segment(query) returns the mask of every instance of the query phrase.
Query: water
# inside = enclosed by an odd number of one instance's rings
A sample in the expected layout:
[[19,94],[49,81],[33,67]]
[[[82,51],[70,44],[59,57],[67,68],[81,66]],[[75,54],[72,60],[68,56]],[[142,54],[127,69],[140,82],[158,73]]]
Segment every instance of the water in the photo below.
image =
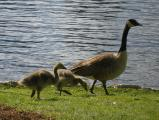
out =
[[144,87],[148,87],[159,88],[159,65],[159,28],[159,0],[110,0],[112,1],[104,0],[33,0],[1,0],[0,3],[0,81],[16,80],[20,78],[25,74],[41,68],[52,69],[53,65],[60,61],[68,67],[81,60],[106,51],[118,51],[121,41],[122,33],[127,19],[132,18],[136,19],[143,24],[143,27],[136,27],[131,29],[128,36],[128,63],[125,73],[116,79],[119,81],[110,81],[109,84],[119,83],[140,85]]

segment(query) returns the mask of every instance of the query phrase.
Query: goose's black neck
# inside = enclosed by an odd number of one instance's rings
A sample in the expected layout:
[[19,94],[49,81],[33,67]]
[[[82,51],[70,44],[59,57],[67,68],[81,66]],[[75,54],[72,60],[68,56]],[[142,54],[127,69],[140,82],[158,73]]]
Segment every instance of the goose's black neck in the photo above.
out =
[[127,43],[127,37],[130,27],[129,28],[128,24],[126,24],[123,32],[122,38],[121,47],[120,46],[119,52],[126,51]]

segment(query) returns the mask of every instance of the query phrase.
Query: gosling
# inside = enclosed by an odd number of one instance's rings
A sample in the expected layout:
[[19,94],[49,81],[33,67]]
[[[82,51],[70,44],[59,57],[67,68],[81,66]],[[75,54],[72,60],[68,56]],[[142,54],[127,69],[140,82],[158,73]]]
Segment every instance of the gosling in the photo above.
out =
[[82,80],[79,76],[75,76],[71,71],[66,69],[66,68],[62,63],[58,63],[58,65],[57,63],[53,69],[54,73],[54,76],[57,82],[56,86],[58,91],[60,91],[60,97],[62,92],[63,92],[67,94],[72,95],[71,93],[66,90],[61,89],[65,86],[76,86],[79,82],[83,88],[87,91],[88,90],[87,87],[87,83]]
[[37,99],[41,100],[40,99],[40,93],[43,89],[44,88],[49,85],[55,84],[56,82],[55,78],[54,78],[53,74],[52,74],[49,72],[45,70],[38,70],[34,72],[28,76],[18,81],[17,80],[17,84],[21,86],[25,86],[32,89],[31,98],[35,95],[36,91],[37,93]]

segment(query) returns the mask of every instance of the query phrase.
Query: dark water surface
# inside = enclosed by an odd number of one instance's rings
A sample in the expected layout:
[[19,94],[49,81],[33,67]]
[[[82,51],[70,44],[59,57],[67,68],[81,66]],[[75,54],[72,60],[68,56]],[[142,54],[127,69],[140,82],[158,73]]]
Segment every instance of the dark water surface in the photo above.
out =
[[1,0],[0,3],[0,82],[5,81],[18,79],[25,74],[40,68],[44,68],[51,69],[53,65],[60,61],[64,63],[68,67],[81,60],[105,51],[118,51],[121,41],[121,36],[127,19],[132,18],[136,19],[143,24],[143,27],[136,27],[131,29],[128,36],[128,64],[125,73],[118,77],[116,81],[109,82],[115,84],[113,83],[135,84],[147,87],[159,88],[159,6],[159,0],[110,0],[112,1],[104,0]]

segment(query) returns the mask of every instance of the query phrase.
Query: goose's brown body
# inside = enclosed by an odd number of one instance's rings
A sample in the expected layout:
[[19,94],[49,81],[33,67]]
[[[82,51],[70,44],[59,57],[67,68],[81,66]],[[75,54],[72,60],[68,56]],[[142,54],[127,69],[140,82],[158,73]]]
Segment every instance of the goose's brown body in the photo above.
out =
[[75,74],[87,77],[93,79],[102,81],[111,80],[119,76],[125,69],[127,62],[127,53],[125,50],[124,52],[116,53],[107,52],[96,56],[86,60],[80,62],[79,64],[75,65],[75,67],[70,70]]

